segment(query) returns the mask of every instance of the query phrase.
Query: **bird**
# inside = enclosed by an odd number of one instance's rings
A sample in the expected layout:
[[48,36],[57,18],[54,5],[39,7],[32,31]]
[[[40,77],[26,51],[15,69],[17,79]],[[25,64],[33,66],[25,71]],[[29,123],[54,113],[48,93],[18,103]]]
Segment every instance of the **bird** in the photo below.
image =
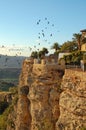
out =
[[43,38],[45,35],[43,32],[42,34]]
[[49,35],[52,37],[52,34]]
[[44,32],[44,30],[40,30],[43,32]]
[[41,21],[39,18],[39,23]]
[[36,46],[33,47],[36,48]]
[[49,24],[51,22],[48,21],[47,23]]
[[39,22],[37,22],[37,25],[39,25]]
[[2,49],[3,48],[6,46],[2,45]]

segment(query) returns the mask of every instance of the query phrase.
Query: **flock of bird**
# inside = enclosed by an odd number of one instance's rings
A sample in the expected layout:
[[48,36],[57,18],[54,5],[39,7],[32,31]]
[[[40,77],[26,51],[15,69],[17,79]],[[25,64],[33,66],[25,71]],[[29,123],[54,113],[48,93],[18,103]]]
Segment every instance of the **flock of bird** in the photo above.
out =
[[[39,42],[38,43],[37,48],[38,48],[40,47],[38,45],[42,45],[43,42],[46,46],[47,48],[47,45],[52,43],[52,39],[54,38],[54,33],[55,29],[54,31],[55,27],[54,23],[53,23],[50,21],[49,20],[46,16],[43,20],[39,19],[36,23],[38,27],[39,25],[39,29],[41,25],[42,27],[38,33],[37,37]],[[59,30],[56,31],[59,32]],[[36,48],[36,46],[33,47]],[[38,49],[38,50],[39,50],[40,49]]]
[[[27,46],[29,47],[26,47],[31,53],[35,48],[38,52],[39,50],[39,49],[42,43],[47,43],[46,45],[46,47],[48,43],[49,45],[51,43],[50,39],[51,41],[51,38],[55,35],[51,32],[49,32],[53,30],[51,29],[54,28],[54,24],[53,24],[49,21],[47,17],[45,17],[44,20],[39,19],[36,23],[38,29],[39,27],[41,29],[37,34],[38,43],[37,44],[35,43],[36,44],[32,46],[34,47]],[[23,52],[25,48],[21,49],[22,48],[15,48],[16,45],[14,43],[12,46],[12,49],[8,49],[8,51],[10,54],[13,50],[15,53],[15,57],[20,56],[22,56],[22,52]],[[7,48],[5,47],[7,46],[3,45],[1,47],[0,45],[0,50],[3,49]],[[5,60],[5,66],[8,61],[9,59],[7,56]],[[17,59],[17,63],[20,64],[20,63]],[[1,55],[0,57],[1,59]]]
[[[38,34],[38,39],[44,38],[42,39],[46,42],[48,42],[48,38],[47,40],[48,37],[46,35],[48,32],[48,28],[49,28],[51,27],[47,25],[52,25],[50,26],[54,27],[54,24],[51,24],[49,20],[46,18],[45,17],[45,22],[44,23],[46,26],[41,30],[40,31]],[[39,24],[43,22],[39,19],[37,22],[37,25],[41,25]],[[51,37],[54,35],[51,33],[48,35]],[[49,43],[50,43],[50,42],[49,41]]]

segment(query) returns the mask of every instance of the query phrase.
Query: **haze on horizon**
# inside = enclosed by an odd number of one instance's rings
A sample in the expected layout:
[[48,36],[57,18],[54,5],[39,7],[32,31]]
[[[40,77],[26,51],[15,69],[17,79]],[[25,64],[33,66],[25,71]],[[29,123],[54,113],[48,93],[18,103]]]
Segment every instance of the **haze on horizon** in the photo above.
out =
[[51,52],[50,48],[54,42],[58,42],[60,44],[72,39],[73,32],[74,33],[80,33],[80,29],[81,30],[86,28],[86,20],[85,16],[86,12],[86,1],[84,0],[83,1],[79,0],[53,0],[42,0],[35,0],[37,1],[31,0],[0,0],[0,48],[0,54],[9,55],[18,55],[29,56],[32,51],[40,49],[44,47],[48,48]]

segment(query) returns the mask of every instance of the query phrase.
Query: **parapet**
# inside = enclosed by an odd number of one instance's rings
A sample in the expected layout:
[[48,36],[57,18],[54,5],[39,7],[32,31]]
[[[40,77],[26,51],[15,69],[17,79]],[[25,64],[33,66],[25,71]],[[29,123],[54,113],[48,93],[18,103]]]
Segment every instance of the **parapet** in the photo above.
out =
[[55,64],[59,63],[54,60],[56,59],[47,60],[49,59],[44,59],[40,60],[38,59],[34,59],[34,64],[40,64],[44,65],[51,64]]
[[42,60],[38,59],[34,59],[32,64],[31,60],[30,62],[30,59],[26,59],[24,62],[23,66],[24,70],[26,67],[27,71],[32,65],[34,70],[35,69],[38,71],[41,67],[41,71],[43,69],[44,70],[43,66],[44,67],[48,67],[46,68],[50,70],[53,69],[58,69],[62,70],[60,69],[64,70],[65,68],[65,63],[63,61],[59,63],[56,59],[52,58],[48,59],[40,59]]

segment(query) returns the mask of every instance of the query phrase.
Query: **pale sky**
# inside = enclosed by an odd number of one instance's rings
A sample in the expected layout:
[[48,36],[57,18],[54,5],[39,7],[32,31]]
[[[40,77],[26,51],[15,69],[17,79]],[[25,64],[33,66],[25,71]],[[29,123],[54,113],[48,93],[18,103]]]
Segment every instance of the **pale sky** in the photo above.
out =
[[58,42],[60,44],[72,39],[73,35],[73,33],[80,33],[80,30],[85,29],[86,29],[86,16],[85,18],[86,10],[86,0],[0,0],[0,54],[14,55],[18,54],[19,55],[27,55],[29,56],[31,52],[40,48],[45,47],[49,49],[52,45],[54,42]]

